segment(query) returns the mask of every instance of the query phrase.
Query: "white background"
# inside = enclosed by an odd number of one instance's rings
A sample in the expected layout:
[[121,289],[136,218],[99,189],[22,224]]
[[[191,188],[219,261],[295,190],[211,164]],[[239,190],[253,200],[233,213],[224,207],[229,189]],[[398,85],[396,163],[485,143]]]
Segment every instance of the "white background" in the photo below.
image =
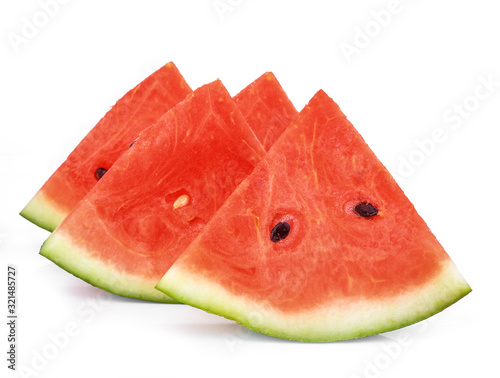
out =
[[[69,0],[48,12],[40,5],[48,1],[2,1],[0,8],[0,210],[1,290],[0,314],[6,314],[7,264],[14,264],[18,271],[18,362],[38,377],[121,377],[270,376],[291,377],[392,377],[495,376],[498,372],[499,231],[500,47],[500,8],[495,0],[459,1],[401,0],[396,7],[389,1],[300,1],[228,0],[179,1]],[[80,281],[37,254],[48,234],[17,215],[24,206],[78,142],[120,96],[168,60],[174,62],[193,89],[219,76],[233,95],[265,71],[273,71],[299,110],[317,90],[324,89],[339,105],[399,182],[473,288],[472,293],[429,321],[386,334],[353,341],[318,344],[285,341],[250,332],[232,322],[183,305],[160,305],[110,296]],[[7,327],[3,325],[0,334],[0,376],[6,372]],[[458,119],[453,106],[463,106],[464,112]],[[343,51],[349,44],[356,52],[348,57]],[[480,80],[493,82],[488,91]],[[228,6],[218,13],[213,4]],[[422,142],[437,135],[438,142]],[[413,169],[400,163],[411,160]],[[35,22],[36,31],[24,25]]]

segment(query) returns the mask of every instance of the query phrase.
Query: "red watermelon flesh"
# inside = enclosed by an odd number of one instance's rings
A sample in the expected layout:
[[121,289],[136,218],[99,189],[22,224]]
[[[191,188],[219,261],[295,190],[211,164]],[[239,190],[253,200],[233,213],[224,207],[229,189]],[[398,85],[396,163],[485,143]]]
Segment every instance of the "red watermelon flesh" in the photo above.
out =
[[68,271],[98,287],[123,296],[163,302],[173,301],[154,287],[169,267],[209,220],[239,183],[246,177],[266,153],[220,81],[199,88],[166,114],[153,126],[143,130],[134,145],[117,160],[115,164],[51,235],[43,245],[40,253]]
[[54,230],[57,226],[85,195],[97,182],[100,175],[111,167],[121,154],[128,149],[141,130],[155,122],[165,113],[189,94],[191,90],[174,64],[170,62],[155,72],[123,96],[106,114],[86,136],[72,152],[65,161],[52,175],[23,210],[21,215],[37,225],[50,231]]
[[298,113],[277,80],[273,73],[267,72],[234,97],[235,102],[252,129],[267,151],[275,142],[291,121],[295,119]]
[[392,177],[337,106],[324,92],[319,91],[278,140],[251,174],[242,182],[212,219],[158,283],[157,288],[180,301],[237,321],[251,329],[273,336],[306,341],[325,341],[355,338],[387,331],[408,325],[433,315],[466,295],[471,290],[450,258]]

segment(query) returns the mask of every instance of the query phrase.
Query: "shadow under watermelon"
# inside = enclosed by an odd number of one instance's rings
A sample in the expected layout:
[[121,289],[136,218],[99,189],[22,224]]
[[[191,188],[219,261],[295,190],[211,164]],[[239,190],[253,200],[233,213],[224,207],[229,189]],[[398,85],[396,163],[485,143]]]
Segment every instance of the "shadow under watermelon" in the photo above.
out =
[[[327,342],[323,343],[310,343],[293,340],[282,339],[270,336],[250,330],[235,322],[228,320],[224,323],[201,322],[199,323],[181,324],[177,325],[178,329],[187,334],[191,334],[198,337],[203,336],[213,338],[219,338],[223,340],[230,352],[234,352],[237,346],[244,343],[282,343],[305,344],[328,344]],[[342,341],[330,342],[330,344],[338,344],[377,343],[389,341],[391,339],[387,337],[379,334],[362,338],[346,340]]]

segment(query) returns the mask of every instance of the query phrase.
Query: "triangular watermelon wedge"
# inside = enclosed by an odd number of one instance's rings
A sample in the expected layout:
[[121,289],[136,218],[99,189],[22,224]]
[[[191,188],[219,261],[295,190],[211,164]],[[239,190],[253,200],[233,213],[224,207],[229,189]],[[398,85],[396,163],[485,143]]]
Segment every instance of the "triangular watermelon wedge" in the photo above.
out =
[[130,145],[135,139],[141,130],[155,122],[165,113],[182,100],[192,91],[174,64],[169,62],[125,94],[105,115],[82,140],[63,163],[51,176],[42,187],[20,213],[24,217],[33,223],[49,231],[53,231],[57,226],[96,183]]
[[219,80],[198,89],[166,114],[154,125],[142,131],[133,146],[119,158],[113,166],[74,209],[45,242],[40,253],[73,274],[98,287],[123,296],[148,300],[168,302],[173,300],[153,287],[169,267],[209,220],[240,182],[249,174],[264,155],[265,151]]
[[320,90],[278,140],[251,175],[242,182],[199,235],[167,272],[156,287],[177,300],[236,321],[253,330],[277,337],[307,341],[329,341],[356,338],[396,329],[424,319],[442,310],[471,291],[452,261],[392,177],[337,106],[324,92]]

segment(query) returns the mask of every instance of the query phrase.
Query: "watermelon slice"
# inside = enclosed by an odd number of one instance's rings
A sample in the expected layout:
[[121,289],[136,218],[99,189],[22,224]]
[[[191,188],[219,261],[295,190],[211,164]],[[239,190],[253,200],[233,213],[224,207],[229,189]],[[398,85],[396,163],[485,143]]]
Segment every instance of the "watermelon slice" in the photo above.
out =
[[171,298],[154,288],[167,269],[194,238],[236,187],[252,170],[266,152],[219,80],[200,88],[167,113],[153,126],[142,131],[133,146],[117,160],[113,167],[74,209],[45,242],[40,253],[73,274],[98,287],[123,296],[161,302],[172,302]]
[[165,113],[189,94],[191,90],[174,64],[170,62],[155,72],[123,96],[106,114],[70,154],[67,159],[53,174],[21,212],[22,216],[46,230],[53,231],[58,225],[130,145],[135,139],[141,130],[155,122]]
[[447,254],[389,173],[335,104],[324,92],[319,91],[284,133],[249,177],[243,181],[193,242],[173,265],[156,287],[180,301],[236,321],[253,330],[277,337],[307,341],[329,341],[356,338],[388,331],[411,324],[437,313],[461,298],[471,290]]
[[273,73],[268,71],[234,97],[235,102],[246,120],[266,150],[270,148],[290,123],[299,114],[283,90]]

